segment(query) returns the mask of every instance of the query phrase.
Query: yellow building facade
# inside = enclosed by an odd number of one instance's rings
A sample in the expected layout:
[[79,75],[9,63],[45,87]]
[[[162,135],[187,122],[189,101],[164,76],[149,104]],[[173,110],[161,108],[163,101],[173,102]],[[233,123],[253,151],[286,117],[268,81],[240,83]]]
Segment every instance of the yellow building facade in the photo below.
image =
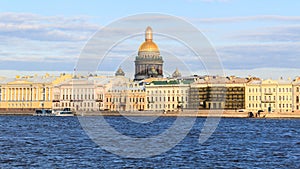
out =
[[137,82],[133,82],[128,79],[124,77],[118,77],[111,81],[106,87],[104,98],[104,104],[105,110],[114,111],[142,111],[146,110],[146,95],[144,87],[139,85]]
[[59,77],[50,76],[48,73],[44,76],[26,76],[22,77],[16,76],[17,77],[1,84],[0,91],[0,110],[5,111],[33,111],[36,109],[52,109],[52,102],[53,96],[52,92],[53,84],[62,81],[69,76],[63,75]]
[[292,89],[292,85],[291,81],[285,80],[281,80],[283,79],[277,80],[268,79],[266,80],[255,80],[248,83],[246,85],[245,95],[246,107],[247,110],[253,112],[257,112],[261,110],[265,112],[290,112],[294,109],[292,96],[293,94]]

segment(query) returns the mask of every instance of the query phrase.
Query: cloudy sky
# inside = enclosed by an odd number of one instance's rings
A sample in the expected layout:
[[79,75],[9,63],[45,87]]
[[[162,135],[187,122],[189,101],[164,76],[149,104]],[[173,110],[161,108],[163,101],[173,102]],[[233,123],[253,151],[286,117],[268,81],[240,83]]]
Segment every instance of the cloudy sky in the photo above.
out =
[[[192,24],[202,32],[214,48],[219,56],[226,75],[232,75],[245,76],[249,75],[258,76],[263,78],[294,77],[300,75],[300,14],[299,9],[300,1],[277,1],[271,0],[257,1],[235,0],[166,0],[162,1],[154,0],[142,2],[137,0],[127,1],[93,1],[89,2],[68,0],[62,1],[57,0],[47,1],[30,0],[24,1],[11,0],[9,1],[0,1],[0,76],[4,76],[9,72],[53,71],[60,72],[73,70],[83,49],[92,36],[100,29],[121,18],[136,14],[153,12],[177,16],[184,19]],[[121,44],[118,51],[125,51],[129,45],[136,45],[133,49],[138,50],[138,44],[144,40],[142,35],[132,38],[138,43],[130,42]],[[134,56],[134,52],[128,50],[127,52]],[[111,69],[107,69],[114,71],[117,64]],[[160,44],[159,37],[155,43]]]

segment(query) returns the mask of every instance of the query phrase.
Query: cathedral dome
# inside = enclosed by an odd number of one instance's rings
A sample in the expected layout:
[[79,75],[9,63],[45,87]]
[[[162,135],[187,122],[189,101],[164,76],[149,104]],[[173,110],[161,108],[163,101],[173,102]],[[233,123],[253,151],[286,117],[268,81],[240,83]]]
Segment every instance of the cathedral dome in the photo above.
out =
[[146,41],[142,43],[139,48],[139,52],[159,52],[159,49],[157,45],[152,41]]
[[142,43],[139,48],[139,52],[159,52],[159,49],[157,45],[152,41],[153,33],[152,28],[148,26],[145,32],[145,42]]
[[153,42],[153,35],[152,28],[148,26],[145,31],[145,40],[140,46],[138,51],[138,55],[135,58],[135,73],[134,80],[137,81],[149,78],[150,77],[163,77],[163,59],[160,55],[159,49],[157,45]]

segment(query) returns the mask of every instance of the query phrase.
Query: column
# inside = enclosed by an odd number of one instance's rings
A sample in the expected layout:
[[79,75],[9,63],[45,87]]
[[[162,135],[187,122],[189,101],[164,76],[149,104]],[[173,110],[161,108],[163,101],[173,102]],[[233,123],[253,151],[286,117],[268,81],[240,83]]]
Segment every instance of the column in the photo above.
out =
[[10,99],[10,88],[7,88],[7,94],[6,92],[7,96],[7,101],[11,100]]
[[21,98],[20,94],[21,95],[20,89],[22,88],[17,88],[18,93],[17,98],[19,102],[21,100],[20,96]]
[[4,96],[4,100],[7,101],[6,98],[7,100],[6,94],[7,96],[7,88],[4,88],[5,93]]
[[33,96],[33,100],[36,101],[37,99],[37,89],[35,88],[33,88],[32,92]]
[[36,99],[38,102],[39,98],[39,88],[37,86],[36,91]]
[[31,102],[32,100],[32,87],[30,87],[29,91],[30,89],[29,93],[29,97],[31,98],[29,98]]
[[15,101],[19,101],[19,92],[18,88],[15,88],[15,93],[16,97]]
[[16,88],[17,96],[16,94],[17,100],[18,101],[22,100],[20,98],[20,88]]
[[31,100],[34,101],[36,100],[36,94],[35,96],[36,91],[35,87],[32,87],[30,93],[31,91]]
[[25,100],[28,101],[28,88],[25,88]]
[[24,88],[22,86],[22,93],[21,91],[22,95],[21,93],[22,98],[21,98],[23,102],[24,100]]
[[14,88],[14,93],[13,91],[14,95],[14,100],[15,102],[17,98],[16,93],[16,88]]

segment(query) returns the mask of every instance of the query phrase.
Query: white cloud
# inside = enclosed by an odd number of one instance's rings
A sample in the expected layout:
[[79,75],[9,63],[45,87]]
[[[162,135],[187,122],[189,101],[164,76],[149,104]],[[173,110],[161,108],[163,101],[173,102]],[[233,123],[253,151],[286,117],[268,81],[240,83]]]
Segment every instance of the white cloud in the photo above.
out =
[[27,13],[0,13],[0,36],[16,37],[24,39],[44,41],[84,41],[88,39],[100,26],[89,22],[86,16],[71,17],[51,16],[52,17],[38,15]]
[[246,69],[225,69],[224,71],[226,76],[228,76],[233,75],[242,77],[253,76],[258,77],[264,79],[270,79],[268,78],[274,79],[278,79],[282,77],[285,79],[292,78],[290,79],[295,79],[295,78],[300,76],[300,69],[298,68],[281,68],[267,67],[269,68],[264,68]]
[[[57,16],[44,16],[28,13],[0,13],[0,53],[1,69],[30,70],[41,69],[46,66],[50,70],[52,65],[57,67],[54,69],[64,69],[64,67],[68,69],[73,67],[78,56],[85,43],[95,31],[97,31],[100,26],[90,22],[88,17],[84,16],[67,17]],[[64,65],[63,68],[58,67]]]
[[232,17],[214,18],[191,18],[191,21],[195,22],[212,23],[219,23],[236,22],[253,21],[261,20],[278,21],[287,21],[300,22],[300,16],[289,16],[271,15],[259,15],[255,16],[250,16]]
[[[0,62],[27,62],[27,67],[31,62],[56,63],[62,63],[72,67],[89,37],[101,26],[89,22],[89,18],[85,16],[68,17],[56,16],[43,16],[26,13],[0,13]],[[231,32],[231,35],[226,34],[226,37],[217,37],[223,41],[229,39],[230,43],[222,46],[217,46],[217,50],[220,55],[224,65],[228,69],[237,69],[241,70],[274,67],[281,68],[288,67],[297,68],[300,61],[299,52],[300,54],[299,43],[300,37],[299,33],[300,25],[284,24],[276,27],[266,28],[249,29],[245,31]],[[261,15],[261,16],[218,18],[195,19],[194,21],[210,24],[224,22],[223,23],[261,20],[286,21],[290,23],[300,22],[300,17],[292,16]],[[139,45],[143,40],[143,35],[135,37],[137,43],[121,44],[115,51],[111,53],[111,59],[108,66],[113,66],[117,65],[116,61],[122,61],[122,57],[126,54],[130,55],[132,52],[137,50]],[[159,47],[161,47],[161,51],[171,49],[168,51],[176,54],[189,63],[193,64],[193,60],[190,59],[185,51],[180,48],[168,48],[162,44],[159,44],[162,40],[158,41]],[[114,29],[110,30],[111,38],[115,35],[133,32],[128,29],[133,29],[138,31],[138,33],[143,33],[144,29],[139,29],[145,25],[137,25],[140,27],[130,28],[117,27]],[[90,50],[98,52],[105,49],[98,42],[90,46]],[[155,22],[164,22],[168,17],[158,17],[150,18]],[[141,17],[135,17],[132,21],[138,24],[145,18]],[[178,31],[179,27],[171,27],[174,29],[168,28],[168,32]],[[158,25],[152,30],[159,30]],[[21,65],[14,69],[23,68]],[[180,31],[184,31],[183,27]],[[214,29],[219,32],[219,29]],[[210,34],[207,34],[208,39]],[[96,55],[97,59],[100,56]]]
[[217,50],[223,62],[225,68],[230,69],[245,69],[266,68],[270,67],[285,68],[297,68],[299,67],[298,63],[300,62],[300,54],[299,43],[280,43],[260,44],[249,44],[226,46],[221,47],[217,48]]
[[277,42],[300,42],[300,25],[296,24],[292,25],[282,25],[270,27],[263,27],[258,29],[243,31],[237,34],[231,36],[231,38],[233,38],[237,40],[248,41],[270,42],[274,43]]

